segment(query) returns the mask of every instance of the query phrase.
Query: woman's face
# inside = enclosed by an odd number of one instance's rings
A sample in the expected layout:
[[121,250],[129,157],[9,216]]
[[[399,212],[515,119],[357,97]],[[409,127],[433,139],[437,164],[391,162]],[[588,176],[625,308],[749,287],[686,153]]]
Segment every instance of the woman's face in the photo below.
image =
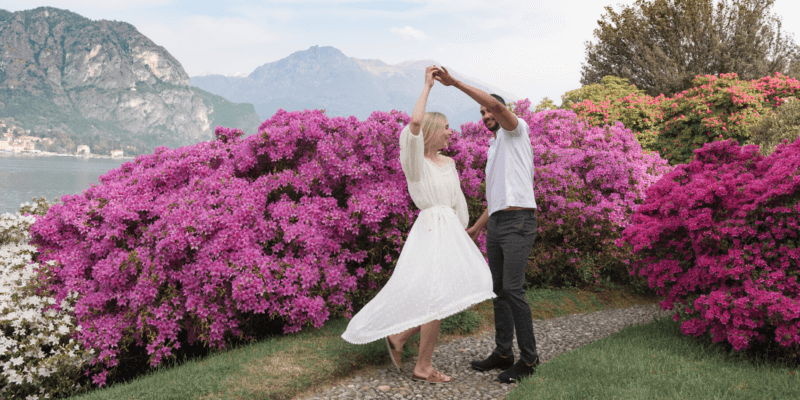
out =
[[453,131],[449,129],[449,124],[447,120],[444,120],[444,128],[439,131],[439,146],[437,146],[437,149],[441,149],[447,147],[450,143],[450,139],[453,133]]

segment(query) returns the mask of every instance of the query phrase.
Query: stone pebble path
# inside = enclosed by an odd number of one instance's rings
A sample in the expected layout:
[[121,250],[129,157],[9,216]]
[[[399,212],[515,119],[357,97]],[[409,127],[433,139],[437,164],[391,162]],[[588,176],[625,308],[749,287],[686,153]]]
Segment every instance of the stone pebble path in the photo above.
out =
[[[517,387],[517,383],[507,384],[496,380],[500,370],[481,372],[473,370],[469,361],[485,359],[494,347],[494,331],[487,331],[476,335],[456,339],[446,343],[437,343],[432,361],[435,368],[452,378],[449,384],[430,384],[412,380],[412,373],[417,357],[408,357],[403,360],[403,372],[397,372],[393,364],[363,368],[356,375],[346,377],[333,386],[297,396],[293,400],[376,399],[439,399],[444,400],[487,399],[504,399],[508,393]],[[620,309],[613,309],[584,314],[569,315],[546,320],[533,320],[538,352],[542,365],[558,355],[616,333],[627,325],[652,322],[654,316],[667,317],[672,315],[674,311],[663,311],[656,304]],[[515,361],[519,355],[515,336],[514,341]]]

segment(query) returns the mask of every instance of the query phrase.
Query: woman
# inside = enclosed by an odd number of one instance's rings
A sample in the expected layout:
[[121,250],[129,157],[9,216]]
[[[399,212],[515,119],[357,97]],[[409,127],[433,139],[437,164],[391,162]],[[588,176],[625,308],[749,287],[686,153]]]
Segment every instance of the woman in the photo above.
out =
[[409,192],[416,206],[421,210],[409,233],[391,277],[379,293],[352,318],[342,338],[350,343],[365,344],[384,337],[393,362],[400,371],[403,344],[415,333],[421,332],[419,355],[412,379],[433,383],[448,383],[451,378],[434,369],[430,362],[442,319],[488,299],[494,298],[491,273],[482,254],[465,230],[469,219],[466,202],[453,160],[437,153],[447,146],[451,131],[444,115],[439,113],[424,113],[427,99],[434,82],[435,66],[426,68],[425,86],[412,114],[410,123],[400,134],[400,161],[407,180]]

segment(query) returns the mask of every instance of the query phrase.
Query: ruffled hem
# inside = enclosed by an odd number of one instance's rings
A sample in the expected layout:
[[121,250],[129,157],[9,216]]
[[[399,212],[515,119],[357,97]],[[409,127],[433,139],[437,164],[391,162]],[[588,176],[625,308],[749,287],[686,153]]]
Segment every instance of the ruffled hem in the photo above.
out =
[[494,292],[484,292],[460,300],[449,305],[442,310],[436,312],[423,317],[403,322],[399,324],[381,331],[367,335],[358,335],[357,332],[345,332],[340,336],[346,341],[353,344],[367,344],[383,338],[387,336],[397,334],[405,331],[411,328],[422,325],[435,320],[441,320],[458,313],[476,304],[496,297]]

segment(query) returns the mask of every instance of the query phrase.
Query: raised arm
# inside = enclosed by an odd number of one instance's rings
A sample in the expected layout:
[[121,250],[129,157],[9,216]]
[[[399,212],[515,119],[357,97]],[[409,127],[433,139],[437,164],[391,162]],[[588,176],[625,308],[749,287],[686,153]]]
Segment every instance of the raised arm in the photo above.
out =
[[501,127],[507,131],[512,131],[516,129],[518,124],[516,116],[506,107],[496,99],[480,89],[473,87],[453,78],[445,68],[441,66],[441,69],[436,68],[435,79],[446,86],[453,86],[465,93],[482,106],[486,107],[490,111]]
[[425,84],[422,92],[417,102],[411,117],[409,126],[411,133],[415,136],[419,135],[424,114],[425,114],[426,104],[430,91],[435,82],[434,78],[435,66],[426,67],[425,80]]

